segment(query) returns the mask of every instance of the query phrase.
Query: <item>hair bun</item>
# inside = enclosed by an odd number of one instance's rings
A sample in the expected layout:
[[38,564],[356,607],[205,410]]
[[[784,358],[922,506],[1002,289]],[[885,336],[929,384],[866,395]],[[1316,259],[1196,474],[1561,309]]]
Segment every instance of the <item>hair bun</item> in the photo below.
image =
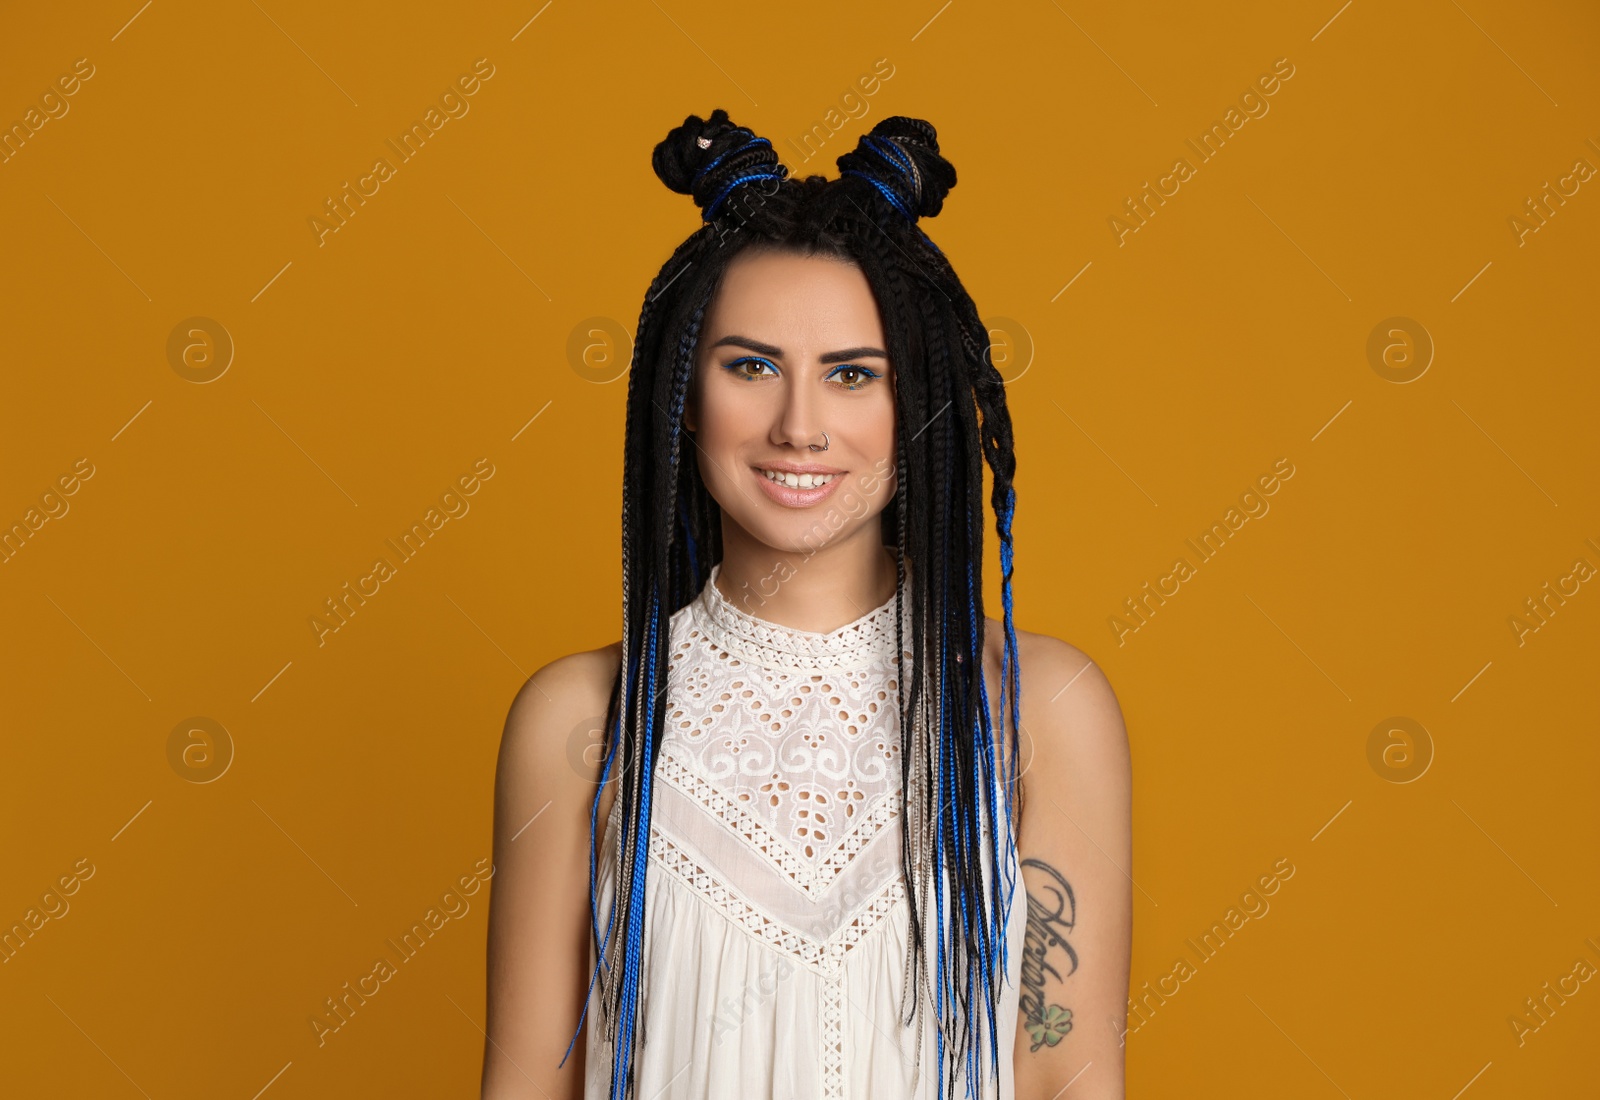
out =
[[652,163],[657,175],[667,187],[676,193],[691,195],[707,221],[713,218],[734,186],[753,180],[772,178],[783,179],[788,175],[770,142],[733,123],[724,109],[713,110],[709,120],[691,114],[654,148]]
[[954,166],[940,154],[935,128],[925,120],[903,116],[892,116],[879,121],[868,134],[862,137],[853,151],[836,158],[841,174],[862,177],[913,223],[919,218],[936,216],[942,208],[945,197],[957,181]]

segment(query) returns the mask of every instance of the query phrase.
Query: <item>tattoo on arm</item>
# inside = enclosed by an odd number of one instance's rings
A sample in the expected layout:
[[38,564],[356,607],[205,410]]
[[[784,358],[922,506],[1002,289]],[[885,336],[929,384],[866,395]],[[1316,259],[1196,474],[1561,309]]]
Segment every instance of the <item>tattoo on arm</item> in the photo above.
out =
[[[1060,873],[1041,859],[1023,859],[1020,866],[1041,871],[1042,887],[1027,892],[1027,922],[1021,970],[1022,990],[1019,997],[1022,1020],[1033,1041],[1030,1052],[1039,1050],[1041,1046],[1055,1047],[1072,1028],[1072,1010],[1057,1004],[1048,1004],[1044,985],[1048,974],[1059,983],[1074,973],[1078,965],[1077,953],[1065,937],[1075,925],[1075,898],[1071,887]],[[1068,964],[1065,973],[1056,965],[1061,962]]]

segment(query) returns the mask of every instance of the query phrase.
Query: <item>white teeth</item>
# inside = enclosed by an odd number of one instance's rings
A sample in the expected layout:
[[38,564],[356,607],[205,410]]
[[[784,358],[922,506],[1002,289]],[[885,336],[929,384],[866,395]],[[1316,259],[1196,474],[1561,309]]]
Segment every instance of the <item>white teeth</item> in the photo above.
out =
[[830,482],[835,475],[829,474],[798,474],[767,470],[761,470],[768,479],[791,488],[807,489],[820,487]]

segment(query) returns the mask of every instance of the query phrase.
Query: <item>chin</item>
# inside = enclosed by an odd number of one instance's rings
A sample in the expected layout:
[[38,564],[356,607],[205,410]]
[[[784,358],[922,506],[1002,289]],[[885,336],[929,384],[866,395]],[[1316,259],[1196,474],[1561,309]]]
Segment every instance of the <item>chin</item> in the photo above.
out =
[[745,532],[752,540],[780,554],[808,555],[845,536],[854,525],[849,521],[842,527],[838,526],[839,516],[836,512],[830,525],[827,511],[819,510],[813,514],[800,514],[778,517],[766,515],[738,515],[724,511],[724,515]]
[[824,548],[830,543],[843,536],[845,532],[834,530],[819,520],[783,524],[758,525],[752,535],[759,541],[779,553],[805,555]]

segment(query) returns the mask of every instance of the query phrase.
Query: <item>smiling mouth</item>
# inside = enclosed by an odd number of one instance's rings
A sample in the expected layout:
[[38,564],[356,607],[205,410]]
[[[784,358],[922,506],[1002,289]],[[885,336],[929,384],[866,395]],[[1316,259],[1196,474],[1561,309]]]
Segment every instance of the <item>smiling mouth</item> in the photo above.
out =
[[811,489],[823,487],[842,474],[805,473],[797,474],[790,472],[756,467],[757,472],[776,484],[791,489]]

